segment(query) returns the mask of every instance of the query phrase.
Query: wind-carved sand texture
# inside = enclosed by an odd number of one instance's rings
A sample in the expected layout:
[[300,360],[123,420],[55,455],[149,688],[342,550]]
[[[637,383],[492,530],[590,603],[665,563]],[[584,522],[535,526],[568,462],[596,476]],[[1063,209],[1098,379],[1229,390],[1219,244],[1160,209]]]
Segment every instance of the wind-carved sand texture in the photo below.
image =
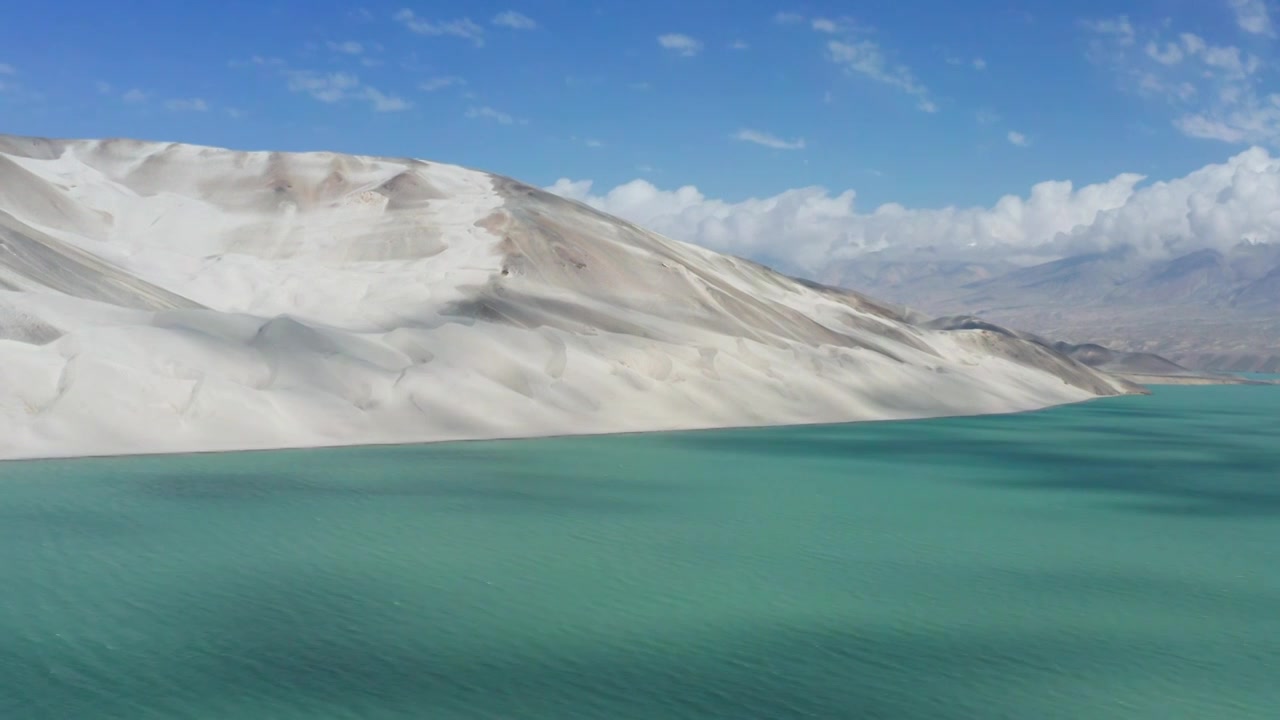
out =
[[0,136],[0,458],[363,444],[846,421],[1018,411],[1140,390],[1026,339],[985,330],[928,328],[917,318],[859,295],[785,277],[754,263],[674,241],[506,178],[451,166],[406,159],[253,152],[124,140],[62,141]]

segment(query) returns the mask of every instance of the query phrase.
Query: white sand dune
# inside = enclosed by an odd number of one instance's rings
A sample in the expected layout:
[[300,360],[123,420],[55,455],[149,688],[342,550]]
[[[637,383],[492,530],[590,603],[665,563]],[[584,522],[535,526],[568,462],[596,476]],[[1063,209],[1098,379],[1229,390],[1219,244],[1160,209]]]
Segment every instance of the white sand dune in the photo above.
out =
[[251,153],[128,140],[62,141],[0,136],[0,458],[267,448],[903,418],[1025,410],[1134,390],[1131,386],[1028,342],[982,330],[932,331],[862,296],[792,280],[749,262],[676,242],[505,178],[431,162],[328,154]]

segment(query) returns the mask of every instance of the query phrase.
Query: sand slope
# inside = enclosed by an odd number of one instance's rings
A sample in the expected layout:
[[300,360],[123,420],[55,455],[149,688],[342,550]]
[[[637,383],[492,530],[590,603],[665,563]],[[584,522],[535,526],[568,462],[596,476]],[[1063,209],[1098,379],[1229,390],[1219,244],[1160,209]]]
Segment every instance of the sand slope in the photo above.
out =
[[128,140],[60,141],[0,136],[0,458],[237,449],[880,419],[1023,410],[1135,389],[1033,343],[986,330],[936,330],[859,295],[795,281],[746,261],[675,242],[505,178],[451,166],[408,160],[311,154],[250,153]]

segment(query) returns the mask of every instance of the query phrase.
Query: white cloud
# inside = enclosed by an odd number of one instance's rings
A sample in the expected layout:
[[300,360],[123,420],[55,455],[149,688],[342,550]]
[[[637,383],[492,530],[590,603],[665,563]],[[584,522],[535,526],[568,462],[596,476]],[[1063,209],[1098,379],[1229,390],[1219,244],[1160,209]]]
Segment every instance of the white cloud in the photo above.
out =
[[1243,241],[1259,239],[1274,242],[1280,237],[1280,163],[1261,148],[1252,148],[1221,164],[1209,165],[1182,178],[1151,185],[1138,191],[1121,207],[1102,213],[1093,223],[1075,228],[1055,239],[1046,249],[1064,253],[1104,250],[1121,243],[1130,243],[1145,253],[1160,256],[1170,256],[1205,248],[1225,250]]
[[349,72],[322,73],[305,70],[286,70],[284,74],[287,79],[290,90],[306,94],[319,101],[330,104],[348,100],[358,100],[368,102],[375,112],[390,112],[406,110],[412,105],[402,98],[384,93],[376,88],[362,84],[358,76]]
[[975,120],[982,125],[991,125],[1001,121],[1001,116],[997,113],[988,109],[981,109],[975,112]]
[[236,108],[226,108],[225,111],[228,116],[233,119],[240,119],[244,118],[247,114],[246,112],[240,109]]
[[1185,56],[1180,43],[1170,42],[1164,43],[1163,47],[1152,40],[1146,46],[1146,54],[1151,58],[1164,65],[1175,65],[1181,62]]
[[95,88],[98,93],[104,95],[108,95],[112,93],[112,85],[104,81],[99,81],[95,83]]
[[812,28],[817,31],[827,33],[837,33],[840,29],[839,25],[834,21],[826,18],[814,18],[811,23]]
[[928,97],[929,92],[906,66],[889,62],[878,44],[870,40],[851,40],[847,42],[832,40],[827,45],[828,57],[831,61],[841,66],[847,73],[862,75],[875,81],[889,85],[917,98],[919,109],[931,113],[938,111],[937,105]]
[[670,236],[718,250],[778,264],[783,270],[817,276],[831,263],[874,251],[900,251],[931,247],[961,255],[968,253],[1050,259],[1085,252],[1097,252],[1128,244],[1151,256],[1167,257],[1205,248],[1226,249],[1242,241],[1280,239],[1280,159],[1273,159],[1266,151],[1255,147],[1221,164],[1211,165],[1178,179],[1141,186],[1144,176],[1124,173],[1108,181],[1078,188],[1066,181],[1037,183],[1026,196],[1005,196],[989,207],[910,209],[891,202],[866,213],[857,211],[853,190],[834,195],[819,187],[792,189],[771,197],[732,202],[706,197],[693,185],[667,191],[639,178],[603,193],[594,192],[592,182],[561,179],[548,189]]
[[203,98],[191,98],[189,99],[173,99],[169,100],[164,103],[165,108],[171,111],[180,112],[205,112],[209,110],[209,105]]
[[322,102],[329,103],[335,103],[345,98],[361,83],[356,75],[344,72],[330,73],[318,73],[311,71],[289,71],[287,74],[290,91],[303,92]]
[[233,59],[228,61],[227,66],[234,69],[241,69],[254,66],[263,67],[284,67],[286,64],[284,60],[280,58],[255,55],[248,60]]
[[469,40],[479,47],[484,45],[483,28],[468,18],[464,18],[448,21],[431,21],[418,17],[412,10],[405,8],[394,14],[392,18],[414,33],[426,36],[451,36]]
[[13,75],[17,74],[17,70],[13,65],[5,63],[0,63],[0,75]]
[[1244,141],[1246,135],[1244,131],[1220,121],[1212,120],[1200,115],[1190,115],[1177,118],[1174,122],[1175,126],[1186,135],[1197,138],[1217,140],[1230,143],[1238,143]]
[[345,41],[341,42],[329,41],[326,44],[330,50],[338,53],[350,55],[361,55],[364,51],[364,47],[361,43],[354,41]]
[[507,113],[499,111],[489,106],[483,106],[479,107],[469,107],[464,116],[471,119],[483,119],[492,121],[502,125],[527,124],[526,120],[516,118]]
[[1082,23],[1086,29],[1100,36],[1108,37],[1121,46],[1129,46],[1134,44],[1136,40],[1136,32],[1128,17],[1123,15],[1115,18],[1096,20],[1087,20]]
[[455,76],[438,76],[426,80],[419,84],[419,89],[428,92],[432,92],[455,86],[461,86],[467,84],[463,78]]
[[750,45],[745,41],[741,39],[737,39],[730,44],[728,48],[735,50],[745,50],[750,48]]
[[588,147],[593,148],[600,148],[604,147],[604,142],[597,139],[588,138],[584,140],[584,144]]
[[779,150],[798,150],[805,148],[805,141],[802,137],[794,140],[786,140],[765,132],[748,129],[742,129],[730,137],[735,140],[752,143]]
[[1029,139],[1022,133],[1015,131],[1008,131],[1007,138],[1010,143],[1018,147],[1028,147],[1030,143]]
[[121,97],[124,102],[131,103],[142,103],[148,100],[149,94],[137,88],[133,88],[125,92]]
[[532,19],[518,12],[509,10],[499,14],[492,19],[492,24],[518,30],[533,30],[538,28],[538,24]]
[[601,195],[593,194],[591,182],[562,179],[548,189],[678,239],[775,264],[785,271],[817,275],[830,263],[877,250],[932,246],[963,247],[975,242],[984,246],[1039,245],[1080,224],[1092,222],[1101,209],[1120,206],[1128,199],[1139,176],[1123,176],[1110,183],[1073,190],[1071,183],[1044,183],[1033,188],[1030,198],[1004,197],[992,208],[912,210],[891,203],[868,213],[857,212],[853,190],[834,195],[819,187],[793,189],[768,198],[753,198],[735,203],[706,197],[693,185],[665,191],[644,180],[634,180]]
[[411,107],[411,103],[404,99],[393,95],[387,95],[373,87],[365,86],[362,92],[361,97],[370,102],[373,109],[377,112],[397,112],[406,110]]
[[1198,91],[1194,84],[1184,81],[1180,82],[1164,78],[1158,73],[1146,71],[1134,72],[1137,92],[1143,96],[1162,98],[1172,101],[1188,102],[1196,96]]
[[1150,27],[1135,26],[1125,18],[1087,23],[1086,27],[1094,34],[1089,53],[1091,59],[1112,69],[1120,79],[1122,86],[1140,95],[1165,102],[1173,108],[1172,125],[1187,136],[1233,143],[1262,143],[1280,147],[1280,95],[1261,92],[1258,77],[1263,62],[1256,56],[1232,45],[1217,45],[1196,34],[1186,32],[1171,34],[1167,24]]
[[1233,46],[1212,46],[1199,36],[1189,33],[1182,33],[1179,38],[1187,55],[1197,57],[1212,70],[1221,72],[1236,77],[1252,74],[1260,68],[1262,62],[1255,56],[1246,54],[1240,48]]
[[[818,17],[809,21],[810,27],[816,32],[831,35],[844,35],[844,40],[833,39],[826,42],[826,55],[829,60],[839,66],[848,74],[857,74],[894,87],[916,98],[918,108],[924,112],[933,113],[938,111],[938,105],[929,97],[930,93],[909,68],[903,64],[890,62],[880,45],[872,40],[858,37],[855,26],[847,20],[836,21],[828,18]],[[775,21],[784,24],[797,24],[805,22],[805,16],[789,13],[780,13],[775,16]],[[975,60],[975,67],[985,67],[985,61]],[[947,60],[960,65],[958,60]]]
[[1264,0],[1227,0],[1234,13],[1239,27],[1244,31],[1251,34],[1266,35],[1275,35],[1274,30],[1267,6]]
[[967,65],[978,71],[983,71],[987,69],[988,65],[987,61],[982,58],[975,58],[971,60],[965,60],[960,57],[946,57],[946,62],[951,65],[958,66],[962,66]]
[[657,39],[658,44],[664,48],[672,51],[682,56],[689,57],[693,56],[702,50],[703,46],[702,42],[694,38],[687,35],[676,33],[670,33],[659,36]]

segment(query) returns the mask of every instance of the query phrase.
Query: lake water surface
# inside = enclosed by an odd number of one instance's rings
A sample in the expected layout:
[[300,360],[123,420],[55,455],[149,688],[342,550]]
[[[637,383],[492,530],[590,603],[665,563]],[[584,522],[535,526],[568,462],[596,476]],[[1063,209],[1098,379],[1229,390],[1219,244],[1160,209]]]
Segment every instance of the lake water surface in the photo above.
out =
[[1280,718],[1280,387],[1167,387],[1150,397],[1124,397],[1019,416],[404,447],[0,463],[0,719],[414,719],[953,718]]

